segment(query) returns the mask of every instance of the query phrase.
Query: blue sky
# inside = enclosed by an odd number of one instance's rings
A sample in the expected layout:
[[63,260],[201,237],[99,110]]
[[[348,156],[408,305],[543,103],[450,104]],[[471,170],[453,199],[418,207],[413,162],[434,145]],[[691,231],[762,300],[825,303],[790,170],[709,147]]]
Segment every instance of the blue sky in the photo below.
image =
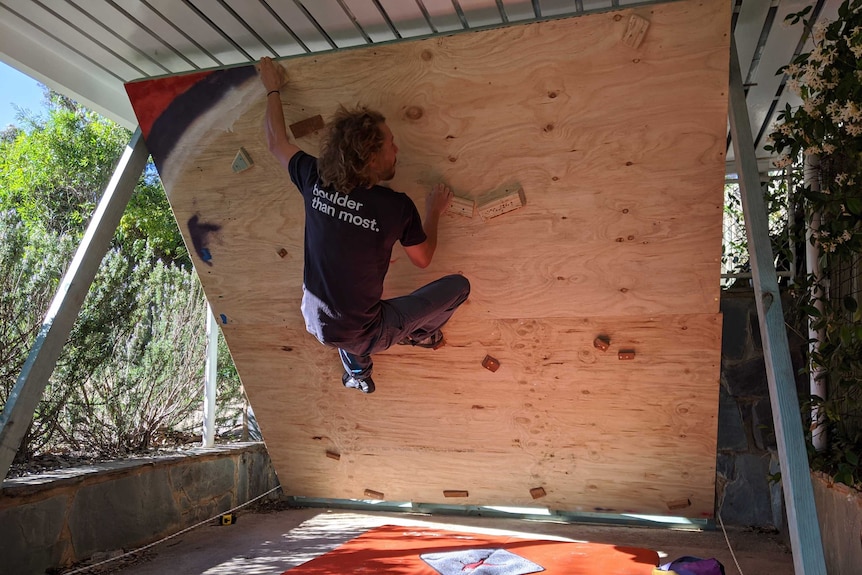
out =
[[13,104],[36,113],[40,112],[43,106],[43,92],[36,81],[28,76],[19,72],[0,61],[0,130],[15,122],[16,111],[13,107]]

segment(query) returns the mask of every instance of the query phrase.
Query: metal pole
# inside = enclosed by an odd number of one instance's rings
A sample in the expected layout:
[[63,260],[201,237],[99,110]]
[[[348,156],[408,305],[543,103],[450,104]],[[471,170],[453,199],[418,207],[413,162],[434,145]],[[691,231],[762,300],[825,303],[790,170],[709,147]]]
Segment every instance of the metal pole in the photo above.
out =
[[[818,233],[820,228],[820,212],[812,215],[811,221],[806,230],[806,256],[807,270],[813,281],[812,290],[813,304],[822,316],[824,311],[824,298],[822,269],[820,263],[820,248],[811,241],[814,234]],[[824,450],[827,445],[827,435],[819,407],[815,405],[811,408],[812,436],[812,445],[818,451]],[[814,191],[820,191],[820,161],[818,156],[806,155],[804,163],[803,180]],[[825,400],[827,395],[826,380],[826,373],[822,366],[813,366],[809,357],[810,377],[810,393]],[[809,318],[808,326],[809,344],[809,355],[813,354],[819,351],[825,336],[823,328],[817,329],[813,328],[814,318]]]
[[825,561],[801,421],[801,416],[783,313],[769,235],[768,219],[764,202],[735,41],[731,35],[729,101],[731,136],[738,169],[753,277],[756,302],[781,469],[781,477],[785,500],[795,572],[798,575],[826,575]]
[[215,417],[217,384],[218,328],[211,306],[207,303],[206,316],[207,314],[206,327],[207,340],[204,391],[204,411],[202,447],[213,447],[215,440]]
[[149,155],[141,132],[137,128],[120,160],[68,269],[63,277],[32,348],[0,417],[0,479],[5,477],[34,414],[35,410],[73,326],[89,288],[108,249],[123,213],[145,166]]

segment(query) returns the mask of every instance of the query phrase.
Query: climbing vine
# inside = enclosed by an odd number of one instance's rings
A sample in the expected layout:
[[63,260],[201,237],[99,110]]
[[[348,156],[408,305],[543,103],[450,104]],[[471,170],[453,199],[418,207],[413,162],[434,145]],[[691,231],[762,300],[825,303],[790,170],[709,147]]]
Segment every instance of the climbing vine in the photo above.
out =
[[821,371],[827,379],[827,397],[811,396],[805,407],[815,406],[829,439],[829,448],[822,452],[811,449],[812,467],[831,473],[837,481],[856,486],[862,481],[862,467],[859,460],[862,453],[862,309],[859,304],[862,261],[862,0],[844,0],[834,22],[809,20],[810,7],[787,18],[791,25],[803,24],[813,40],[813,50],[800,54],[778,72],[787,75],[786,87],[800,97],[802,104],[794,109],[788,104],[780,114],[768,148],[777,154],[776,168],[791,168],[791,173],[801,174],[806,156],[818,156],[820,164],[819,178],[804,180],[798,176],[791,191],[808,224],[797,231],[797,243],[808,242],[817,247],[822,274],[818,276],[811,274],[796,283],[794,294],[801,320],[824,333],[820,347],[809,354],[808,369]]

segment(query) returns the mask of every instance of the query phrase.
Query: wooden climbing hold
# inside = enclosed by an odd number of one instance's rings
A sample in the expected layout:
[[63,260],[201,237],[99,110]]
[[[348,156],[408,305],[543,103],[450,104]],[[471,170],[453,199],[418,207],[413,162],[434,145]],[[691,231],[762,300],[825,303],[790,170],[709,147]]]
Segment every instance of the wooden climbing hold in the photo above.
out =
[[469,497],[468,491],[464,490],[443,490],[444,497],[451,498],[462,498]]
[[244,148],[240,147],[238,151],[232,164],[232,169],[234,173],[238,173],[246,170],[252,167],[254,164],[250,157]]
[[340,460],[340,454],[330,451],[326,451],[326,455],[328,458],[336,460]]
[[685,499],[667,502],[667,506],[668,510],[674,510],[683,509],[691,506],[691,501],[687,498]]
[[639,16],[632,14],[627,24],[627,27],[622,40],[623,44],[632,48],[638,48],[642,42],[650,24],[649,21]]
[[452,200],[446,212],[470,218],[473,217],[475,202],[471,199],[453,196]]
[[538,499],[546,496],[546,493],[543,487],[538,487],[530,489],[530,493],[533,499]]
[[520,208],[526,204],[524,192],[522,188],[518,188],[512,191],[507,190],[501,195],[492,194],[482,199],[478,206],[478,211],[483,220],[490,219]]
[[482,366],[492,372],[496,372],[500,366],[500,362],[495,358],[487,354],[482,361]]
[[610,344],[610,339],[606,336],[600,335],[595,338],[593,343],[594,347],[602,351],[608,351]]
[[635,350],[620,350],[618,353],[618,360],[631,360],[635,359]]
[[382,500],[384,499],[384,494],[370,489],[365,489],[364,491],[364,495],[369,498],[371,499]]
[[289,128],[295,139],[297,139],[313,133],[323,128],[325,124],[321,115],[317,115],[290,125]]

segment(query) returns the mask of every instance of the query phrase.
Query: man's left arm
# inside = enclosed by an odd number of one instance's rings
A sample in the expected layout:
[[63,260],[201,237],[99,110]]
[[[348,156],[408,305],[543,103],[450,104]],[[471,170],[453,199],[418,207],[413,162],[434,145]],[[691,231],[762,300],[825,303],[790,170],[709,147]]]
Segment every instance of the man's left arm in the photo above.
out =
[[431,262],[437,246],[437,234],[440,217],[447,208],[451,202],[453,195],[449,187],[443,184],[435,184],[426,196],[426,217],[423,224],[423,228],[427,237],[425,241],[419,244],[411,246],[405,246],[405,251],[413,264],[420,268],[426,268]]

